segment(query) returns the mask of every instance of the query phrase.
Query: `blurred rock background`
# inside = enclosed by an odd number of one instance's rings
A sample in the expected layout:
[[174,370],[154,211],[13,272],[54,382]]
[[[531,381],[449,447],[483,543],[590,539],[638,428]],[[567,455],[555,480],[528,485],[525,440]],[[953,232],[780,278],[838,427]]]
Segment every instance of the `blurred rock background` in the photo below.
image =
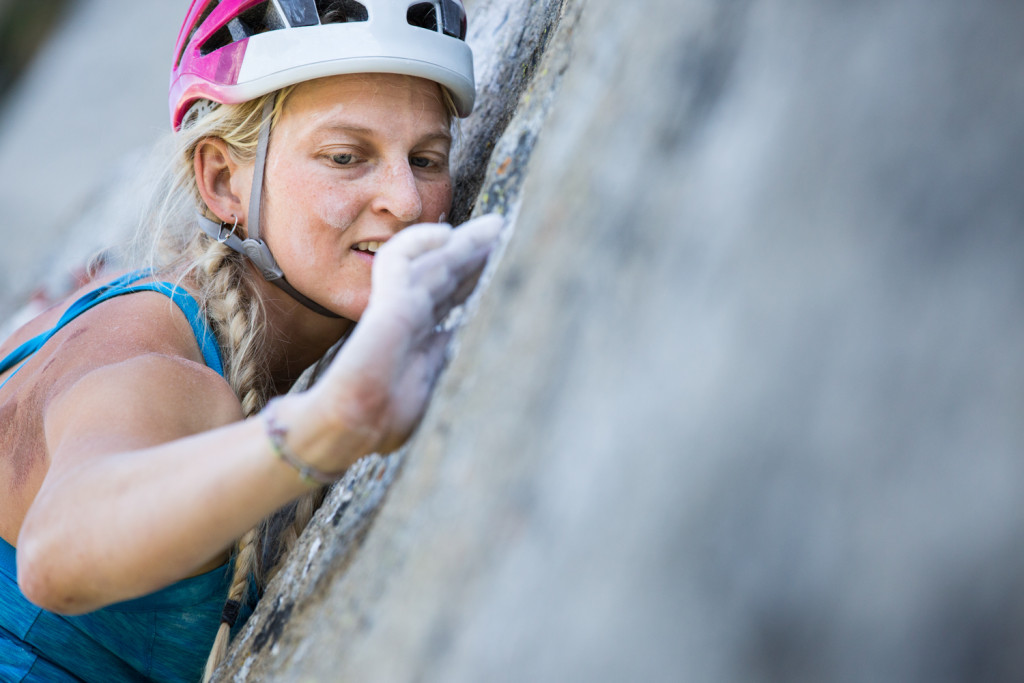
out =
[[[894,0],[858,3],[812,0],[478,0],[468,2],[481,101],[458,162],[461,213],[498,210],[510,217],[510,238],[459,338],[453,361],[421,429],[402,454],[364,459],[337,487],[232,650],[221,681],[570,681],[959,682],[1024,680],[1024,503],[1024,361],[1024,154],[1024,6],[999,0]],[[118,164],[165,127],[166,60],[184,4],[79,0],[69,15],[106,38],[61,59],[46,56],[73,44],[49,42],[5,109],[0,152],[5,235],[42,255],[82,237],[72,226],[107,200],[89,189],[117,176]],[[94,99],[82,64],[108,57],[119,36],[158,44],[167,30],[151,79],[140,71]],[[17,255],[11,242],[3,255],[7,292],[24,291],[45,258]],[[88,119],[88,133],[64,136]]]
[[65,9],[66,4],[65,0],[53,0],[33,3],[17,2],[13,0],[1,0],[0,5],[0,98],[4,97],[36,53],[42,43],[46,41],[55,23]]
[[[55,292],[67,287],[85,257],[128,234],[137,222],[132,184],[148,149],[169,127],[166,100],[170,58],[186,3],[168,0],[141,3],[127,0],[9,0],[0,4],[2,73],[6,86],[0,111],[0,222],[3,247],[0,251],[0,315],[7,317],[41,286]],[[34,49],[44,35],[47,40]]]

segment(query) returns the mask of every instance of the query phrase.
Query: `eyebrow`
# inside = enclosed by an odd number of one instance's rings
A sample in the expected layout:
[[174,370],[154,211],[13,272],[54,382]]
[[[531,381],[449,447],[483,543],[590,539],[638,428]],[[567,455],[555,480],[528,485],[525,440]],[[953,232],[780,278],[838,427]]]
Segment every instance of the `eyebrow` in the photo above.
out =
[[372,135],[374,132],[372,129],[356,126],[340,124],[331,124],[322,126],[320,130],[327,132],[337,131],[351,133],[359,135],[368,136]]
[[[340,124],[331,124],[323,126],[320,130],[324,132],[341,132],[364,137],[371,137],[377,132],[372,129],[359,126]],[[453,139],[451,134],[447,131],[441,130],[432,133],[428,133],[419,140],[420,143],[431,142],[439,140],[451,143]]]

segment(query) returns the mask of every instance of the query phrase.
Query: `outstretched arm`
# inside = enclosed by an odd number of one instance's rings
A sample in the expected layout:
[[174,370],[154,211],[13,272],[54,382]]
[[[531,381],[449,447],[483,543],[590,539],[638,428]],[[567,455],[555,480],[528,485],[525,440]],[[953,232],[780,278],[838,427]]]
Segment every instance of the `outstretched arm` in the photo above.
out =
[[[203,367],[183,371],[180,359],[149,355],[95,370],[51,402],[44,417],[51,467],[22,525],[18,541],[19,580],[27,597],[50,610],[78,614],[153,591],[209,566],[238,537],[265,516],[307,489],[294,470],[276,458],[261,417],[239,422],[238,406],[225,408]],[[499,231],[500,219],[484,217],[453,230],[445,226],[413,226],[393,238],[376,257],[370,303],[352,335],[321,380],[309,391],[278,399],[278,420],[286,429],[286,446],[311,466],[326,472],[341,472],[366,453],[391,451],[405,441],[420,419],[441,368],[447,334],[436,327],[471,292]]]

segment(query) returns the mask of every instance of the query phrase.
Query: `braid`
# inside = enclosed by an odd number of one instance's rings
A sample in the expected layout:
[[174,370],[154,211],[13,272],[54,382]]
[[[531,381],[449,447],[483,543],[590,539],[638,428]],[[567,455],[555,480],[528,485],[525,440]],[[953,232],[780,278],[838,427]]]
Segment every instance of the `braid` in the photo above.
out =
[[[202,235],[197,235],[192,244],[199,253],[194,260],[193,276],[205,302],[207,318],[217,333],[225,353],[225,376],[241,403],[244,415],[249,417],[259,412],[268,400],[272,389],[264,358],[263,308],[248,279],[249,275],[244,261],[224,245]],[[242,535],[237,543],[233,576],[220,626],[207,663],[204,681],[208,680],[226,654],[231,630],[240,605],[246,602],[251,576],[259,574],[258,559],[261,555],[262,524]]]
[[[189,249],[198,253],[193,259],[193,277],[207,306],[205,312],[225,351],[225,376],[241,402],[244,416],[251,417],[263,408],[273,391],[265,360],[263,325],[265,311],[249,280],[251,276],[243,258],[224,245],[203,235],[196,235]],[[320,488],[305,495],[247,532],[237,543],[233,577],[220,627],[208,659],[204,681],[208,680],[225,656],[230,639],[230,632],[240,606],[246,602],[251,576],[261,585],[273,574],[309,522],[325,495],[327,488]]]
[[225,376],[241,402],[244,416],[249,417],[259,412],[269,398],[272,388],[266,366],[264,348],[264,314],[260,298],[256,295],[248,281],[249,274],[241,257],[222,244],[201,236],[208,246],[197,261],[196,278],[206,305],[206,314],[221,340],[222,348],[226,349]]
[[302,532],[311,520],[314,513],[324,498],[325,488],[319,488],[304,495],[296,501],[294,517],[288,532],[285,544],[285,551],[290,551],[294,546]]
[[244,603],[250,584],[250,576],[255,566],[257,554],[256,549],[258,533],[256,528],[245,533],[238,542],[234,573],[221,623],[219,627],[213,647],[207,661],[203,681],[207,683],[211,678],[213,673],[226,654],[230,639],[230,633],[239,605]]
[[[226,141],[231,155],[242,164],[254,160],[265,98],[276,97],[273,121],[277,121],[293,85],[243,104],[218,106],[168,141],[178,162],[154,178],[154,189],[146,215],[156,218],[141,222],[134,249],[158,272],[174,273],[194,291],[202,312],[216,335],[223,354],[225,377],[240,402],[245,418],[257,415],[275,391],[268,367],[266,340],[266,316],[256,282],[261,276],[243,257],[195,228],[194,213],[197,208],[207,211],[194,176],[193,161],[199,142],[212,136]],[[236,543],[233,576],[220,626],[207,663],[204,681],[209,679],[226,654],[235,617],[248,596],[251,577],[256,577],[257,586],[263,586],[269,567],[276,567],[295,543],[327,491],[319,488],[269,516],[243,535]]]

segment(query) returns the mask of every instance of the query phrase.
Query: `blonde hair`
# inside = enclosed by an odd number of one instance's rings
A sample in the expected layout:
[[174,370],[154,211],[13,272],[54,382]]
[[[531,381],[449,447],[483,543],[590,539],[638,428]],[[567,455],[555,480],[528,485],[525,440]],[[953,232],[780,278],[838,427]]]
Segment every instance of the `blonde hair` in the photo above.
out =
[[[255,157],[264,103],[268,98],[277,97],[270,125],[276,125],[292,87],[237,105],[216,107],[167,140],[174,162],[157,178],[152,202],[145,210],[147,220],[135,238],[134,250],[156,274],[187,283],[220,344],[226,379],[238,397],[245,417],[255,416],[275,393],[268,366],[265,333],[266,314],[255,281],[263,276],[242,256],[198,230],[195,213],[204,209],[208,218],[217,219],[206,209],[195,178],[193,160],[198,146],[205,138],[223,139],[235,161],[242,164],[251,163]],[[233,575],[226,601],[244,605],[249,595],[251,577],[264,586],[276,569],[276,564],[292,547],[324,497],[324,488],[313,491],[268,517],[235,542]],[[207,662],[204,680],[208,680],[226,653],[230,638],[231,624],[222,621]]]
[[[196,182],[193,159],[200,142],[211,137],[223,140],[234,160],[242,164],[252,163],[255,158],[264,105],[268,98],[276,98],[270,126],[272,131],[294,86],[236,105],[222,105],[190,112],[182,129],[163,143],[171,149],[153,158],[166,160],[170,154],[175,162],[158,171],[150,204],[143,208],[144,219],[132,245],[135,258],[143,260],[158,275],[187,283],[217,337],[223,354],[225,377],[239,399],[246,418],[257,414],[274,394],[267,359],[264,306],[254,282],[263,276],[241,255],[203,233],[196,224],[196,212],[202,210],[209,219],[218,220],[206,208]],[[327,489],[319,487],[261,521],[235,542],[233,576],[226,600],[234,608],[247,602],[252,576],[261,588],[271,579],[322,502]],[[222,621],[207,662],[203,680],[208,681],[226,654],[232,625]],[[455,105],[448,90],[439,86],[455,139],[459,134]]]

